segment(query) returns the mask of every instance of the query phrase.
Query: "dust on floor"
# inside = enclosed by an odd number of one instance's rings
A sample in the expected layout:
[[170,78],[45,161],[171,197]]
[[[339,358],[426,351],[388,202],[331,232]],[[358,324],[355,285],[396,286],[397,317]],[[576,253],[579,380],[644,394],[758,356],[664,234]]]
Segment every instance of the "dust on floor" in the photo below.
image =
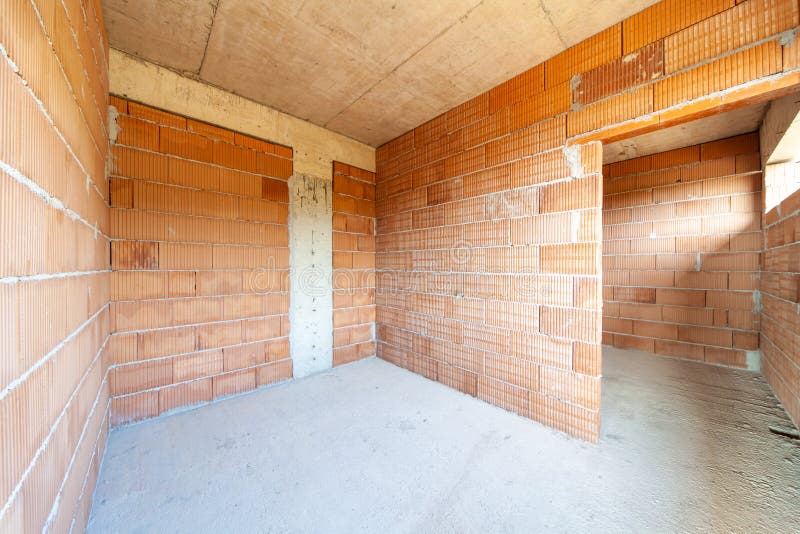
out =
[[605,348],[601,443],[594,447],[374,358],[193,410],[116,430],[110,436],[88,528],[88,532],[412,532],[649,531],[796,531],[800,499],[800,443],[769,432],[768,425],[792,426],[761,376],[749,372]]

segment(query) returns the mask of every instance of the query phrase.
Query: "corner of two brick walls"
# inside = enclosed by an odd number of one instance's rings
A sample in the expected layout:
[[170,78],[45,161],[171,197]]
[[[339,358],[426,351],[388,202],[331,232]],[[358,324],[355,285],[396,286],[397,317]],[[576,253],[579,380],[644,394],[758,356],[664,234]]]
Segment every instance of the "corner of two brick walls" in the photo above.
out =
[[[600,351],[600,215],[602,191],[599,147],[579,149],[595,154],[596,168],[581,157],[587,179],[575,167],[577,146],[638,134],[789,93],[800,85],[800,47],[794,37],[800,24],[796,0],[767,0],[696,2],[665,0],[641,12],[380,147],[377,152],[377,324],[379,356],[421,374],[584,439],[599,439]],[[710,329],[699,326],[708,311],[690,311],[679,327],[637,323],[641,338],[663,336],[658,348],[717,363],[742,364],[744,351],[757,346],[757,317],[752,308],[752,262],[758,260],[759,248],[739,242],[754,238],[760,226],[751,206],[737,206],[737,221],[755,217],[756,221],[729,233],[749,234],[735,239],[734,247],[744,247],[740,260],[721,255],[706,258],[707,269],[717,261],[716,273],[690,274],[687,279],[719,278],[705,294],[714,302]],[[734,168],[730,182],[743,181],[742,198],[729,201],[746,204],[760,188]],[[686,188],[714,188],[713,174]],[[734,275],[730,263],[751,262]],[[723,233],[724,222],[710,232]],[[713,165],[698,159],[698,168]],[[536,291],[524,297],[522,287]]]
[[334,341],[333,362],[334,366],[375,355],[375,216],[375,173],[334,161],[333,168],[333,276],[334,301],[333,330]]
[[[21,363],[5,374],[0,409],[9,440],[3,443],[0,522],[13,530],[65,529],[85,524],[108,428],[109,388],[119,423],[292,376],[287,352],[286,285],[285,179],[291,172],[291,152],[279,147],[151,109],[117,101],[126,124],[118,139],[109,218],[106,178],[107,45],[97,2],[70,3],[43,10],[23,2],[0,7],[7,26],[24,31],[2,36],[3,131],[0,156],[9,254],[2,261],[2,317],[9,333],[1,342]],[[800,46],[792,37],[798,26],[798,2],[787,0],[688,2],[665,0],[380,148],[374,206],[377,222],[375,281],[369,282],[370,235],[360,218],[369,219],[369,176],[351,169],[341,173],[364,187],[342,190],[336,221],[338,263],[356,274],[336,290],[336,364],[372,353],[366,327],[376,315],[379,355],[456,388],[588,440],[599,437],[601,180],[599,147],[564,151],[564,147],[656,128],[719,109],[765,99],[797,87]],[[767,214],[761,328],[765,375],[792,416],[798,421],[798,297],[790,289],[798,274],[797,211],[787,204],[777,218]],[[535,289],[537,302],[515,297]],[[376,284],[377,313],[368,296]],[[109,275],[109,240],[115,265]],[[64,39],[54,29],[71,28]]]
[[[123,424],[248,390],[293,376],[289,342],[289,292],[288,179],[292,173],[292,149],[114,97],[119,134],[112,150],[111,206],[112,250],[111,296],[114,332],[109,341],[112,395],[112,424]],[[336,161],[333,168],[334,366],[374,355],[374,249],[374,174]]]
[[122,424],[251,389],[293,376],[288,337],[289,271],[287,180],[292,173],[292,149],[117,98],[112,97],[119,133],[112,149],[111,195],[111,310],[114,328],[109,344],[111,370],[112,424]]
[[0,354],[4,355],[0,371],[0,531],[15,532],[84,530],[108,432],[107,336],[111,329],[108,302],[108,213],[105,168],[107,156],[107,44],[98,2],[46,3],[35,1],[0,3],[0,118],[0,227],[3,252],[0,256]]
[[[340,163],[334,165],[334,365],[372,355],[377,330],[380,355],[441,382],[594,442],[599,434],[599,258],[601,189],[599,144],[578,148],[569,146],[663,125],[727,105],[737,105],[796,85],[799,46],[779,34],[798,26],[796,2],[756,0],[735,3],[729,0],[689,5],[672,1],[661,2],[382,147],[378,152],[378,178]],[[123,371],[130,362],[120,361],[112,385],[120,396],[120,422],[160,413],[171,407],[247,389],[259,384],[258,369],[268,367],[268,349],[236,357],[234,348],[276,340],[247,338],[243,325],[252,318],[225,315],[237,294],[214,294],[224,302],[216,311],[208,310],[210,322],[242,321],[240,342],[233,332],[213,334],[212,349],[200,341],[206,329],[219,330],[219,326],[179,324],[180,310],[156,312],[172,314],[163,327],[137,326],[135,348],[129,334],[123,360],[146,344],[145,334],[153,336],[162,328],[196,328],[185,347],[198,352],[214,351],[214,358],[189,364],[191,377],[178,394],[174,353]],[[739,364],[742,350],[752,345],[753,329],[736,327],[724,341],[704,346],[703,360]],[[699,346],[707,341],[698,325],[689,324],[676,336]],[[201,295],[172,295],[169,280],[185,275],[169,272],[157,300],[195,299]],[[220,164],[211,148],[211,161],[195,152],[171,154],[197,163]],[[534,288],[540,302],[519,302],[509,295]],[[173,151],[188,137],[161,123],[171,141]],[[710,48],[697,45],[722,30],[731,34]],[[529,269],[529,282],[511,281],[513,269]],[[210,137],[215,147],[220,133],[211,128],[191,133]],[[291,376],[291,360],[280,355],[283,367],[280,377]],[[461,291],[441,292],[456,277]],[[211,244],[211,271],[216,270],[213,251],[224,242]],[[275,335],[284,338],[289,326],[282,322]],[[175,401],[165,400],[169,387],[175,391]],[[495,255],[486,252],[491,246],[505,249]],[[178,241],[187,250],[197,242]],[[750,20],[747,33],[737,23]],[[726,304],[728,315],[739,306]],[[744,89],[732,89],[763,78]]]
[[[764,215],[764,233],[765,237],[761,278],[761,333],[762,371],[796,425],[800,425],[800,190],[797,190]],[[772,167],[770,171],[777,170],[783,175],[775,178],[800,183],[800,170],[796,162]]]
[[762,178],[758,134],[754,133],[611,164],[605,167],[603,215],[604,305],[603,339],[605,344],[622,348],[643,350],[664,355],[744,368],[748,366],[748,353],[759,349],[759,288],[762,242]]

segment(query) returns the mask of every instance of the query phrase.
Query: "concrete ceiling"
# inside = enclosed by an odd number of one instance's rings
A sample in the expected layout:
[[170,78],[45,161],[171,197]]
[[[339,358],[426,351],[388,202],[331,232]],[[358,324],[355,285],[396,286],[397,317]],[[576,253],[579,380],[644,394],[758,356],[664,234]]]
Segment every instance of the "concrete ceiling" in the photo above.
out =
[[341,0],[207,0],[102,0],[110,46],[183,73],[374,146],[382,144],[656,2],[652,0]]
[[603,145],[605,165],[606,164],[699,144],[755,131],[759,129],[769,104],[767,103],[757,104],[718,114],[683,124],[658,130],[638,136]]

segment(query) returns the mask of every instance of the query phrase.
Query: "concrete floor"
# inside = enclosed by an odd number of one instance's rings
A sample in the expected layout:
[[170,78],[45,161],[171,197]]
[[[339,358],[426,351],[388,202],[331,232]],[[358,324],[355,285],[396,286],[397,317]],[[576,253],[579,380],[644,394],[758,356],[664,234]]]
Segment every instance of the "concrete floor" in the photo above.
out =
[[88,528],[88,532],[406,532],[655,531],[738,531],[797,532],[800,527],[800,443],[768,432],[768,424],[791,425],[762,378],[751,373],[605,348],[602,438],[598,447],[583,443],[374,358],[298,381],[244,395],[198,409],[116,430],[110,436]]

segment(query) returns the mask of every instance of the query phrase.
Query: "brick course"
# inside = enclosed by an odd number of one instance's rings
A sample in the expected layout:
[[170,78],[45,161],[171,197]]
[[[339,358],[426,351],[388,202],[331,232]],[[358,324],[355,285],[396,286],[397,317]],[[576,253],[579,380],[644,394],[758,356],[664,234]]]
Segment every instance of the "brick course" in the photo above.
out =
[[108,239],[109,225],[105,169],[108,151],[106,116],[108,98],[107,45],[99,2],[90,1],[36,2],[4,2],[0,7],[0,96],[0,350],[0,511],[0,532],[81,531],[85,525],[108,430],[107,338],[110,331]]
[[[776,206],[765,213],[763,268],[761,283],[761,323],[762,372],[796,425],[800,425],[800,310],[800,211],[800,189],[785,198]],[[800,183],[800,169],[796,163],[767,166],[769,184],[772,179],[791,183]]]
[[[49,3],[34,0],[0,5],[0,86],[3,95],[0,128],[0,310],[2,354],[13,355],[0,369],[0,531],[81,530],[85,525],[109,427],[257,387],[293,375],[288,350],[286,179],[292,172],[292,149],[115,97],[121,131],[113,151],[113,177],[108,180],[108,46],[98,0]],[[599,438],[601,351],[601,152],[596,141],[611,141],[786,94],[800,86],[800,46],[786,35],[800,24],[796,0],[665,0],[391,141],[378,150],[374,216],[367,210],[372,178],[340,165],[337,258],[357,293],[338,288],[336,364],[372,352],[365,328],[375,319],[379,356],[427,377],[591,442]],[[650,186],[620,193],[608,221],[616,241],[641,247],[605,273],[620,315],[609,318],[624,347],[649,338],[658,352],[717,363],[741,363],[741,351],[757,346],[749,294],[758,262],[760,223],[750,218],[755,173],[753,151],[730,156],[724,142],[701,146],[699,161],[691,149],[650,157],[659,174],[629,162],[607,176],[617,183],[649,173]],[[796,422],[800,416],[797,325],[797,194],[765,215],[761,328],[765,375]],[[651,232],[663,228],[661,211],[676,206],[671,224],[704,208],[699,239],[683,221],[671,255],[660,253],[670,239],[653,239],[623,213],[652,206]],[[707,270],[690,270],[699,253]],[[368,298],[375,277],[374,305]]]
[[[569,162],[571,152],[559,147],[566,139],[564,120],[545,124],[470,148],[431,164],[411,162],[403,172],[386,178],[379,167],[377,190],[378,226],[378,355],[454,388],[592,440],[599,426],[599,367],[582,358],[577,369],[572,365],[575,345],[592,361],[599,358],[599,247],[590,241],[599,240],[600,170],[599,143],[576,151],[578,175],[573,175]],[[458,121],[445,114],[446,127],[425,126],[429,132],[439,130],[440,136],[419,147],[423,151],[448,153],[438,147],[485,118],[486,106],[478,101],[458,111]],[[518,187],[510,189],[514,175],[518,177]],[[540,239],[547,238],[548,246],[538,246]],[[451,125],[461,127],[449,133]]]
[[[604,316],[603,343],[619,347],[634,348],[665,355],[741,367],[747,365],[746,350],[757,350],[759,325],[757,303],[761,252],[761,180],[758,134],[754,133],[619,162],[604,166],[603,229],[603,286]],[[721,219],[727,223],[723,226],[716,224]]]
[[375,355],[375,173],[337,162],[333,162],[333,284],[334,288],[333,337],[334,343],[333,366],[347,363]]
[[291,149],[112,96],[111,103],[118,111],[119,136],[112,150],[110,233],[111,237],[111,300],[115,329],[109,341],[110,348],[112,408],[111,422],[114,426],[149,417],[186,405],[200,403],[293,376],[288,341],[288,178],[292,172]]
[[[601,249],[601,152],[594,141],[609,142],[714,114],[722,107],[730,109],[788,94],[800,84],[794,43],[781,37],[800,23],[800,9],[794,0],[765,0],[697,2],[665,0],[400,136],[377,149],[377,319],[379,357],[582,438],[595,442],[599,434],[600,314],[600,271],[594,259]],[[753,273],[758,270],[760,223],[752,208],[758,172],[757,155],[751,152],[732,158],[721,157],[722,145],[707,144],[702,154],[674,152],[671,164],[658,164],[668,172],[652,173],[650,189],[617,195],[617,213],[607,220],[619,248],[627,239],[641,248],[634,255],[613,252],[616,269],[609,269],[608,280],[635,319],[610,318],[624,341],[659,337],[660,352],[727,364],[741,364],[742,351],[759,346],[752,308]],[[683,228],[672,255],[661,257],[657,251],[669,241],[648,237],[669,224]],[[691,235],[686,217],[701,207],[693,198],[708,198],[712,215],[701,218],[699,229],[707,238]],[[652,203],[652,222],[637,225],[625,219],[625,213]],[[658,204],[680,207],[681,213],[657,218]],[[642,173],[632,162],[612,179]],[[704,255],[706,270],[692,272],[698,250]],[[643,303],[660,305],[658,318]],[[725,235],[724,252],[713,236]],[[667,307],[670,321],[663,321],[662,308]]]

